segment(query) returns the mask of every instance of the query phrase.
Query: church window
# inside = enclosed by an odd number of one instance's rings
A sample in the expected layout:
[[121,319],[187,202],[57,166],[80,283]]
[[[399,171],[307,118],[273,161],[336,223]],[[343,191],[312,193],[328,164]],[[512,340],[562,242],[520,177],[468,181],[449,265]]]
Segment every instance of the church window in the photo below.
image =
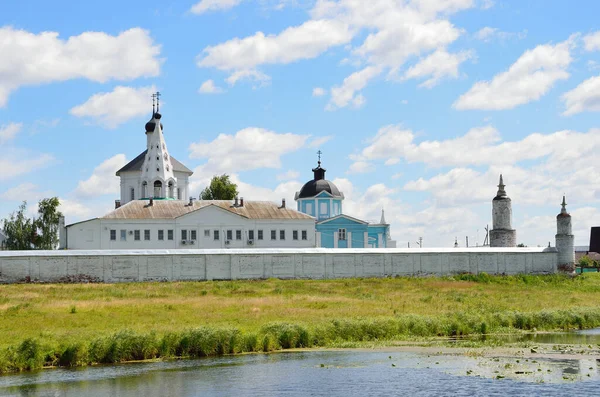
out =
[[258,240],[263,240],[263,230],[258,230],[257,234]]
[[314,215],[313,210],[313,204],[311,202],[307,202],[309,203],[306,203],[306,213],[309,215]]
[[236,240],[241,240],[242,238],[242,231],[240,230],[236,230]]
[[112,229],[110,231],[110,240],[112,241],[116,241],[116,230]]
[[204,232],[204,237],[210,237],[210,231],[209,229],[205,229]]
[[187,230],[181,230],[181,239],[183,240],[187,240]]
[[149,229],[145,229],[144,232],[144,240],[149,241],[150,239],[150,231]]
[[125,230],[120,230],[120,240],[122,241],[126,241],[126,235],[127,231]]
[[158,230],[158,240],[164,240],[164,230]]
[[160,171],[159,167],[157,167],[156,170],[158,173]]
[[157,155],[156,160],[159,161],[160,159],[159,155],[158,157]]
[[134,239],[135,241],[139,241],[140,239],[140,230],[135,230],[134,233]]
[[231,240],[233,239],[232,234],[232,230],[227,230],[226,234],[227,238],[227,240]]
[[346,240],[346,229],[342,228],[338,229],[338,240]]
[[320,210],[319,208],[320,215],[327,215],[328,210],[327,209],[327,203],[325,202],[321,202],[320,205]]
[[165,152],[164,157],[165,161],[169,160],[168,159],[168,156]]
[[249,240],[254,240],[254,230],[249,230],[248,232],[248,236]]
[[271,240],[276,240],[276,230],[271,230]]
[[166,149],[166,147],[164,143],[162,145],[163,149]]
[[306,230],[302,230],[302,240],[307,240],[307,232]]
[[280,230],[280,240],[285,240],[285,230]]
[[131,201],[135,200],[135,192],[134,188],[130,188],[130,199]]
[[181,190],[179,187],[177,190],[177,199],[180,200],[181,198]]
[[154,184],[154,197],[162,197],[162,182],[160,181],[155,181]]
[[214,234],[212,235],[214,235],[213,239],[217,241],[220,239],[219,230],[214,230]]
[[142,185],[142,197],[145,198],[147,197],[147,182],[143,182]]
[[169,171],[169,167],[167,164],[166,169],[167,173]]
[[297,230],[293,230],[293,240],[298,240],[298,232]]
[[157,143],[156,148],[159,149],[159,145]]
[[[170,198],[174,198],[174,185],[172,181],[170,181],[168,185],[168,197]],[[168,168],[167,166],[167,170],[168,172]]]
[[197,230],[191,230],[190,233],[190,239],[192,240],[196,240],[197,238]]
[[173,240],[174,238],[174,234],[172,229],[168,230],[167,231],[167,239],[169,240]]

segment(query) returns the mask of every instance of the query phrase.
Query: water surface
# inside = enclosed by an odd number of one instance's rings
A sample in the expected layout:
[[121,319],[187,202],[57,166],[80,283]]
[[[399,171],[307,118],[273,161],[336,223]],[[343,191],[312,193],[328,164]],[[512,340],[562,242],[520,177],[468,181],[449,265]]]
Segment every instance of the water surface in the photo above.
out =
[[475,395],[597,395],[600,388],[600,374],[594,357],[575,360],[527,360],[515,358],[471,357],[463,355],[431,354],[391,351],[318,351],[244,355],[206,359],[91,367],[80,369],[55,369],[0,377],[0,396],[173,396],[380,396],[403,395],[421,396],[442,395],[470,396]]

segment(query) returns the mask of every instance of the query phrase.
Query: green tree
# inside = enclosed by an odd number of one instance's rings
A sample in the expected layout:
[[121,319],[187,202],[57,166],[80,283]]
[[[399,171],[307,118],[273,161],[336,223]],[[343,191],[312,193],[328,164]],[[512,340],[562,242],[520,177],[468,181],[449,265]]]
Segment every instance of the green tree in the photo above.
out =
[[38,209],[38,218],[31,219],[26,216],[27,206],[26,200],[22,203],[17,211],[12,213],[9,218],[3,220],[3,233],[6,237],[5,248],[9,250],[51,249],[55,249],[59,240],[59,220],[62,215],[58,210],[59,199],[56,197],[39,200]]
[[224,174],[219,176],[215,175],[212,179],[209,186],[202,190],[200,197],[201,200],[231,200],[237,197],[238,193],[236,184],[230,181],[230,175]]
[[32,241],[34,240],[35,228],[31,219],[25,216],[27,205],[26,201],[23,201],[16,212],[11,213],[9,218],[3,220],[3,233],[6,238],[4,245],[7,250],[27,250],[32,249]]
[[57,197],[48,198],[40,200],[38,207],[38,213],[39,217],[33,221],[34,226],[37,232],[34,244],[37,249],[51,250],[57,247],[59,240],[59,220],[62,214],[58,209],[60,203]]

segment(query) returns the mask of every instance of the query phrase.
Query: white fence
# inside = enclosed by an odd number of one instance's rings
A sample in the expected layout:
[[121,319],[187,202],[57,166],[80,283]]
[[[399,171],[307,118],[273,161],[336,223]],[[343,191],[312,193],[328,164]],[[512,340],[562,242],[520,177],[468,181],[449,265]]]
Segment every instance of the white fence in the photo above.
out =
[[123,282],[161,280],[214,280],[278,278],[287,279],[312,279],[364,277],[447,275],[462,273],[515,274],[522,273],[533,274],[554,273],[557,269],[557,252],[555,248],[485,248],[442,249],[326,249],[322,248],[300,249],[179,250],[54,251],[0,251],[0,282],[8,283],[32,280],[47,282],[60,281],[70,277],[82,276],[102,282]]

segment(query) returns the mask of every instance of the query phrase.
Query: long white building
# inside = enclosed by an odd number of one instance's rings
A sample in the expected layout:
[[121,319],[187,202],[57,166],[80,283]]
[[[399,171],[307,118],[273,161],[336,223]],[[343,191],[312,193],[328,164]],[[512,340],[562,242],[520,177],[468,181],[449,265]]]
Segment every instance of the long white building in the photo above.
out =
[[72,249],[147,249],[234,248],[307,248],[316,246],[315,218],[311,216],[287,207],[284,199],[281,204],[272,202],[235,200],[186,200],[189,195],[189,177],[194,173],[170,155],[164,138],[161,114],[153,109],[152,119],[145,125],[146,141],[146,150],[115,173],[121,180],[121,198],[115,202],[115,210],[104,216],[66,226],[61,234],[61,248]]

